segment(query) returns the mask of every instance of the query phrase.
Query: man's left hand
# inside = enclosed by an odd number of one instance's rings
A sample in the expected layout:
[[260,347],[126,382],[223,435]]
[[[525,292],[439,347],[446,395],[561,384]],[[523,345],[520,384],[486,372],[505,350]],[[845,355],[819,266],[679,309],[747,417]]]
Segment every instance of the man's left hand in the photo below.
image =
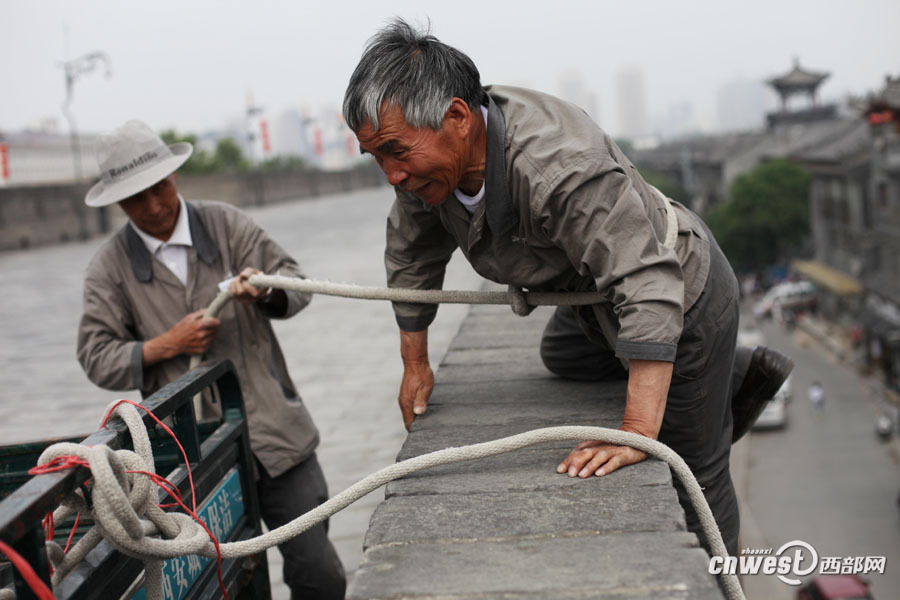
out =
[[[627,390],[625,413],[620,430],[645,436],[656,440],[662,423],[674,364],[668,362],[631,359],[629,363],[629,374]],[[637,463],[646,459],[648,455],[642,451],[626,446],[620,446],[598,441],[585,441],[578,445],[557,468],[557,473],[566,473],[571,477],[587,478],[592,475],[601,476],[609,474],[621,467]]]
[[261,271],[251,267],[247,267],[241,271],[239,275],[234,278],[229,285],[229,291],[233,298],[244,304],[253,304],[265,298],[269,293],[270,289],[260,289],[250,284],[248,280],[253,275],[261,273]]
[[601,476],[609,474],[621,467],[644,461],[648,456],[645,452],[626,446],[618,446],[598,441],[585,441],[578,445],[557,468],[557,473],[566,473],[571,477],[587,478],[592,475]]

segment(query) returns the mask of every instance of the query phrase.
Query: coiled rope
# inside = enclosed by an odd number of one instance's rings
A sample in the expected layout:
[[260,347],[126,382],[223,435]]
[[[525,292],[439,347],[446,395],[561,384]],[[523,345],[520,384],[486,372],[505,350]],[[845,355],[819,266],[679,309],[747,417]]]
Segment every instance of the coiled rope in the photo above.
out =
[[[134,442],[134,451],[124,450],[113,451],[106,447],[91,448],[71,443],[53,444],[40,456],[40,465],[65,456],[75,456],[89,463],[94,480],[92,509],[78,492],[69,493],[52,516],[59,523],[75,512],[91,512],[96,523],[67,554],[53,542],[47,542],[49,558],[55,569],[51,582],[55,585],[79,563],[101,539],[106,539],[119,551],[144,561],[147,599],[162,599],[162,566],[165,559],[191,554],[212,558],[234,558],[257,553],[287,541],[386,483],[431,467],[492,456],[541,443],[571,440],[593,440],[635,448],[666,462],[686,489],[712,553],[723,558],[728,556],[721,534],[700,487],[684,460],[668,446],[649,438],[628,432],[600,427],[572,426],[543,428],[488,442],[439,450],[390,465],[366,477],[311,511],[276,529],[252,539],[218,545],[218,552],[207,531],[186,514],[165,511],[157,506],[155,488],[147,473],[154,473],[152,450],[145,426],[136,409],[128,404],[119,404],[111,411],[126,423]],[[388,289],[258,274],[249,278],[250,285],[345,297],[424,303],[511,304],[519,315],[537,305],[580,305],[596,303],[602,298],[597,292],[575,293],[522,292],[513,288],[507,293],[501,292]],[[722,586],[729,600],[745,600],[737,575],[722,573]],[[206,316],[216,316],[231,296],[227,291],[219,294],[206,310]]]

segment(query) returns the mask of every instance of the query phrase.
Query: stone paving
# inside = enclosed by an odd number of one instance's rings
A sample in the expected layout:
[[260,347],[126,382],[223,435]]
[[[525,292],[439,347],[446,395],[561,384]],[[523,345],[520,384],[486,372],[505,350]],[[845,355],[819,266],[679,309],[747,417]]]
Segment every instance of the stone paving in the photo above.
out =
[[[439,466],[418,472],[386,485],[386,500],[378,506],[366,537],[364,559],[348,591],[348,599],[403,598],[474,600],[484,598],[600,598],[607,599],[641,598],[722,599],[716,580],[707,573],[708,559],[693,533],[688,533],[667,464],[652,459],[600,478],[577,479],[555,473],[556,466],[580,440],[540,444],[488,458]],[[538,309],[524,320],[503,306],[477,306],[472,308],[439,368],[429,411],[414,423],[398,458],[402,460],[440,449],[490,441],[539,428],[566,425],[619,426],[624,409],[625,382],[574,382],[553,377],[543,366],[537,354],[541,332],[552,309]]]
[[[406,434],[395,401],[401,370],[398,334],[389,303],[318,296],[307,309],[291,320],[274,323],[291,373],[320,430],[322,440],[318,453],[332,496],[375,470],[393,463]],[[95,429],[108,402],[123,397],[138,400],[140,394],[102,391],[87,380],[75,358],[75,336],[80,313],[83,271],[102,240],[0,254],[0,268],[7,289],[0,299],[0,326],[4,337],[0,349],[0,444],[59,436],[86,434]],[[384,285],[383,250],[385,222],[393,191],[385,187],[273,206],[247,211],[298,261],[310,277],[375,286]],[[384,495],[378,489],[332,518],[330,535],[349,574],[355,571],[362,557],[362,543],[372,511]],[[429,350],[436,367],[469,307],[449,305],[442,307],[429,332]],[[451,262],[445,283],[447,289],[478,289],[482,280],[458,255]],[[280,575],[280,554],[269,551],[274,598],[289,598]]]

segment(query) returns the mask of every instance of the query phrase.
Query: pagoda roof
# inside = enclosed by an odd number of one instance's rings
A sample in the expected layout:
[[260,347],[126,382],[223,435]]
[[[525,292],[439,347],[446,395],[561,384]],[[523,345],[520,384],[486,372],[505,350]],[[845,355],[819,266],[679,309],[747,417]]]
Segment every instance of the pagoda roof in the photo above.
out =
[[783,91],[803,91],[816,88],[820,83],[831,74],[827,72],[817,72],[806,70],[799,65],[799,61],[795,58],[792,70],[785,74],[768,80],[767,83]]

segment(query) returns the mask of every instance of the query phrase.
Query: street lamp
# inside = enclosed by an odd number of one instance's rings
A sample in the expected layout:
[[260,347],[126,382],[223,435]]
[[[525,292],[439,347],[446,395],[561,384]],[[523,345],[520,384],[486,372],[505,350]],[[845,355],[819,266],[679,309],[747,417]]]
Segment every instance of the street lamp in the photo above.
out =
[[64,70],[66,85],[66,99],[62,105],[62,109],[69,123],[75,180],[80,181],[82,176],[81,169],[81,159],[78,135],[74,117],[70,109],[70,105],[73,99],[74,83],[79,76],[92,72],[100,61],[104,64],[106,77],[110,78],[112,74],[109,57],[104,52],[96,51],[59,64]]

